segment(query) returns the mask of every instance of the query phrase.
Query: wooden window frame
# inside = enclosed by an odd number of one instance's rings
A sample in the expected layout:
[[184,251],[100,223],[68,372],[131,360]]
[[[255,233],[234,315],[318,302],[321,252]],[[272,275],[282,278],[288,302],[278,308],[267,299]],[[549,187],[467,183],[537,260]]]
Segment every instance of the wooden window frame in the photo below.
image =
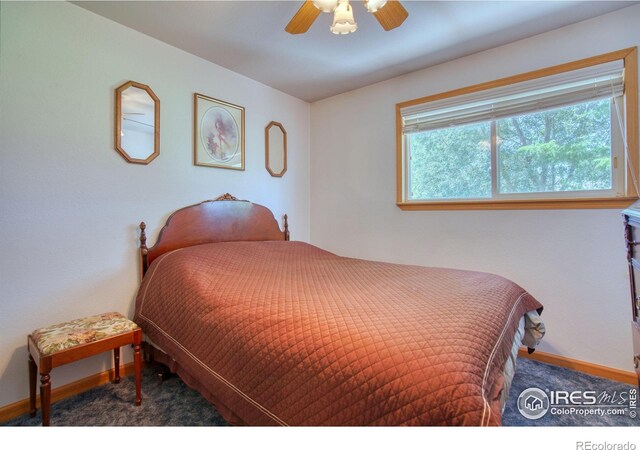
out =
[[[397,190],[396,205],[403,210],[474,210],[543,209],[612,209],[625,208],[638,199],[632,179],[640,180],[638,141],[638,92],[637,47],[625,49],[567,63],[449,91],[396,104],[396,164]],[[513,84],[623,59],[625,71],[625,109],[624,113],[628,153],[625,157],[625,196],[619,197],[517,199],[487,199],[431,201],[425,200],[408,202],[405,198],[405,171],[406,167],[401,109],[420,104]],[[631,166],[635,173],[631,173]]]

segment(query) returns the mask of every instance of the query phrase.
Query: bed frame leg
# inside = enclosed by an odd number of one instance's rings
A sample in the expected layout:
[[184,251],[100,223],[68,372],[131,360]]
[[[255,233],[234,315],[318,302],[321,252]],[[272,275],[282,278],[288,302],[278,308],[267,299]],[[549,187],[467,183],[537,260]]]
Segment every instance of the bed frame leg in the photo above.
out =
[[156,349],[151,345],[146,342],[142,342],[141,344],[143,360],[144,360],[146,366],[152,369],[160,383],[171,377],[173,374],[168,366],[158,361],[156,361],[155,354]]
[[160,382],[161,383],[172,377],[174,375],[169,369],[169,368],[161,364],[156,373],[157,378]]

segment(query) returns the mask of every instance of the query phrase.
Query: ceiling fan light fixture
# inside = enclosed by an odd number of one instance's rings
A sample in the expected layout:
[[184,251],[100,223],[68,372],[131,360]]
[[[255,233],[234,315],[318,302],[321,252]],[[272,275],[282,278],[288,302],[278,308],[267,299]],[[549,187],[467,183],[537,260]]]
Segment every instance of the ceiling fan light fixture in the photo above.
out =
[[355,32],[357,29],[357,24],[354,19],[353,12],[348,0],[339,0],[338,6],[334,12],[334,18],[332,26],[330,27],[330,31],[335,34],[347,34]]
[[350,24],[346,23],[348,24],[339,24],[333,25],[330,27],[330,31],[334,34],[347,34],[355,32],[357,29],[357,24]]
[[326,13],[334,12],[338,5],[339,1],[340,0],[312,0],[313,5],[318,9],[323,12],[328,12]]
[[[304,0],[300,8],[285,27],[285,32],[295,35],[306,33],[310,28],[316,19],[320,16],[322,11],[333,12],[334,16],[330,31],[335,34],[347,34],[352,33],[358,29],[349,0]],[[389,31],[398,27],[406,20],[409,14],[399,0],[364,0],[363,4],[373,15],[383,29]]]
[[388,0],[365,0],[364,4],[369,13],[374,13],[376,12],[386,5],[387,1]]

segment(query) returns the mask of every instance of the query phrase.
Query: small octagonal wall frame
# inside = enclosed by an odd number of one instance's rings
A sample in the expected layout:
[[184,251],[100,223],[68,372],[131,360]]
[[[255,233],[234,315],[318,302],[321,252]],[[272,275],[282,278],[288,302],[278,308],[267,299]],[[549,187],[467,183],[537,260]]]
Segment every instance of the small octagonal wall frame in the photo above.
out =
[[265,128],[265,167],[272,177],[282,177],[287,170],[287,134],[285,129],[281,123],[272,121]]
[[160,101],[151,88],[147,85],[133,81],[128,81],[115,89],[115,149],[127,162],[138,164],[148,164],[159,155],[160,141]]

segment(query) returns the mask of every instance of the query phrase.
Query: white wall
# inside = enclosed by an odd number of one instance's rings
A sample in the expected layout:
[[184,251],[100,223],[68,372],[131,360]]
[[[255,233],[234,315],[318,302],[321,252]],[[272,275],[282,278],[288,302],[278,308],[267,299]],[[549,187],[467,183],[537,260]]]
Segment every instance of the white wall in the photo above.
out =
[[[270,207],[278,219],[288,212],[293,240],[309,240],[309,104],[67,3],[1,2],[0,13],[0,407],[28,397],[26,335],[36,328],[91,314],[113,310],[132,316],[138,283],[137,226],[142,219],[147,223],[151,244],[169,213],[180,207],[216,197],[226,192]],[[237,171],[193,166],[192,159],[193,96],[194,91],[246,107],[246,171]],[[129,79],[150,85],[161,102],[161,154],[148,166],[129,164],[114,150],[114,89]],[[288,132],[288,170],[283,178],[272,178],[264,168],[264,128],[272,119],[282,123]],[[52,376],[53,388],[112,367],[108,356],[99,356],[54,370]]]
[[395,204],[395,104],[404,101],[633,46],[640,44],[640,6],[633,6],[617,12],[314,103],[311,107],[311,243],[343,255],[412,264],[461,268],[496,273],[510,278],[528,290],[545,305],[544,316],[549,332],[539,350],[629,371],[633,371],[630,326],[631,311],[621,215],[619,210],[402,212]]

